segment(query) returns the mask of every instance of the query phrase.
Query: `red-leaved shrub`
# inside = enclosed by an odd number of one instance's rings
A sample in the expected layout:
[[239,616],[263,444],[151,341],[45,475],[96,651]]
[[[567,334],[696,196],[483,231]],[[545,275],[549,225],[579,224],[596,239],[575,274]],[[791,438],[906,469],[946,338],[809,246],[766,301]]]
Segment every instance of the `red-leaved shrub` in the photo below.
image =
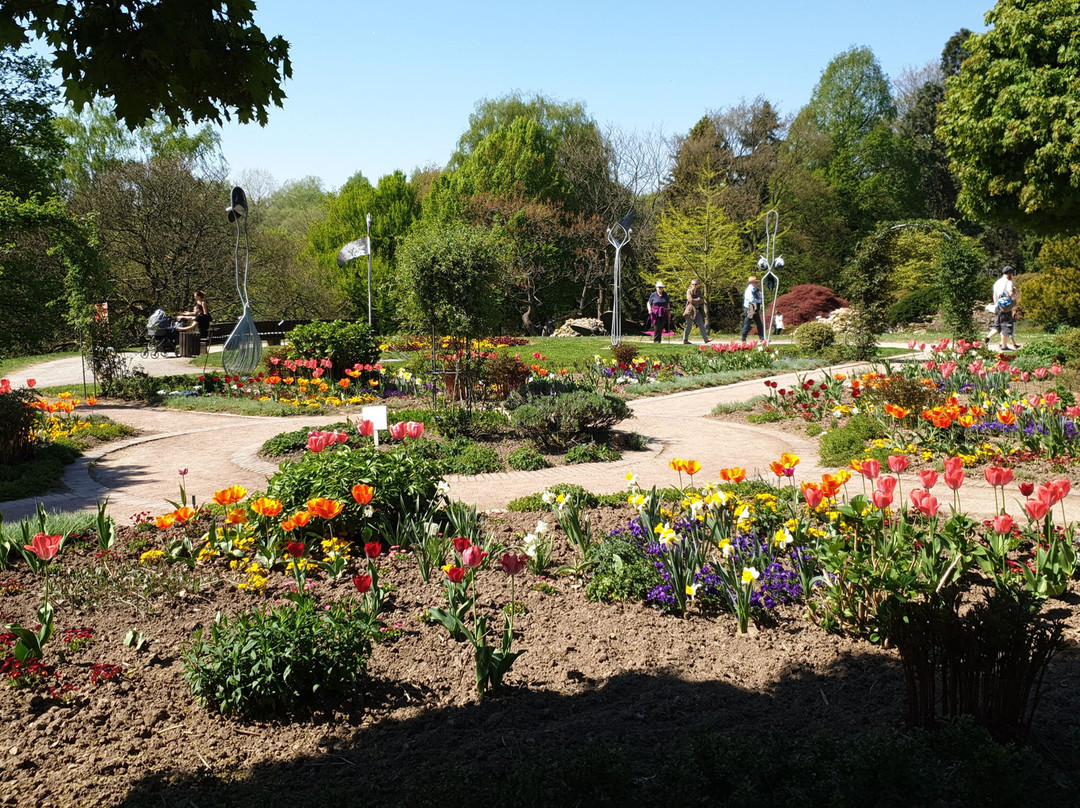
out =
[[[776,304],[776,314],[783,314],[785,330],[792,331],[803,323],[815,320],[818,316],[827,317],[832,311],[849,305],[847,300],[839,297],[828,287],[812,284],[802,284],[794,287],[787,293],[778,298]],[[771,306],[766,305],[766,313],[771,312]]]

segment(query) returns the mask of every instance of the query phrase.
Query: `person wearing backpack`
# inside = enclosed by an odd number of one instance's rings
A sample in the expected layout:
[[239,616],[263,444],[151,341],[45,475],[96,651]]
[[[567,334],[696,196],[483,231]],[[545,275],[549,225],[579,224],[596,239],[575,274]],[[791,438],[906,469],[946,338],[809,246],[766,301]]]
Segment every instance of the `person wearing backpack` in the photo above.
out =
[[1018,292],[1013,282],[1014,270],[1011,266],[1004,266],[1001,277],[994,283],[992,297],[994,302],[995,316],[993,327],[987,336],[988,342],[996,334],[1000,334],[1000,351],[1007,351],[1007,343],[1010,338],[1012,342],[1012,349],[1016,350],[1020,348],[1015,338],[1015,312],[1019,297]]

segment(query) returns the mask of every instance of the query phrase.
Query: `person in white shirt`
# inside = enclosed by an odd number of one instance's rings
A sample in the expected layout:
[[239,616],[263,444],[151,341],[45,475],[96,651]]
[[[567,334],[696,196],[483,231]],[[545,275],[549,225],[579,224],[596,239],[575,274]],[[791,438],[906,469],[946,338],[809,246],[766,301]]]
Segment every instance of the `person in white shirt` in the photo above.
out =
[[752,324],[756,327],[759,339],[765,339],[761,310],[763,301],[757,276],[750,276],[748,285],[744,291],[743,300],[744,317],[740,341],[745,342]]
[[995,317],[993,326],[987,337],[988,342],[996,334],[1000,334],[1000,350],[1006,350],[1008,339],[1012,340],[1012,350],[1020,348],[1015,339],[1015,310],[1018,302],[1019,294],[1013,282],[1014,269],[1010,266],[1004,266],[1001,277],[993,284],[992,298],[995,309]]

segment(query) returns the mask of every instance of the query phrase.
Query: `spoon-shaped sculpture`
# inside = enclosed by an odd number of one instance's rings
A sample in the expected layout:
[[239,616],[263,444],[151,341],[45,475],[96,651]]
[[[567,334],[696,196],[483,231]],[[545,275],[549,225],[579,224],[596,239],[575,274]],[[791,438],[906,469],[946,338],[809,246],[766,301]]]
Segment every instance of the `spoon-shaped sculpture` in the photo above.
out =
[[[247,221],[247,202],[245,192],[236,186],[232,191],[231,204],[227,211],[229,220],[236,224],[237,234],[234,258],[237,290],[243,309],[242,316],[225,343],[222,356],[222,366],[227,374],[246,375],[251,374],[258,365],[262,355],[262,341],[252,318],[247,286],[250,256]],[[245,263],[242,285],[239,266],[240,222],[242,218],[245,247]]]

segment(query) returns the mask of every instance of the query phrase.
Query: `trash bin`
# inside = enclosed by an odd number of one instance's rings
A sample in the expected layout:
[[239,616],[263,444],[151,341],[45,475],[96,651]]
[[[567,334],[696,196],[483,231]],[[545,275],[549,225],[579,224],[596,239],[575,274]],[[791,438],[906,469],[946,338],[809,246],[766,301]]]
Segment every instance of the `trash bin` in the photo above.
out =
[[200,348],[198,330],[184,331],[179,332],[179,355],[183,357],[194,357],[199,355]]

